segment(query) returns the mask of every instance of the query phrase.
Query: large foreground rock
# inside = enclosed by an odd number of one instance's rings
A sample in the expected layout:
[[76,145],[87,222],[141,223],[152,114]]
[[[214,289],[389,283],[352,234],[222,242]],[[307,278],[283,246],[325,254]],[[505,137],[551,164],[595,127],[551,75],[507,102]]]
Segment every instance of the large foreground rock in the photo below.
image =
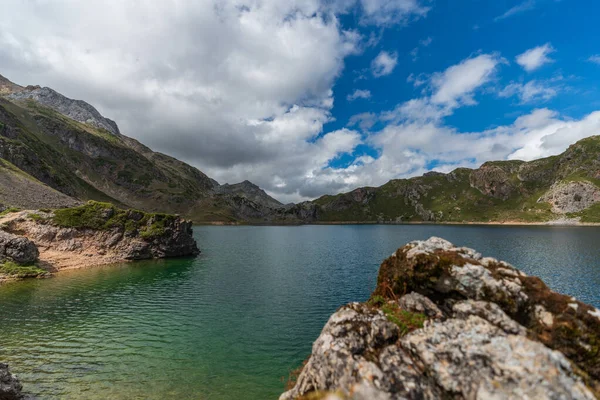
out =
[[313,346],[312,353],[292,389],[282,395],[280,400],[321,398],[366,400],[455,398],[463,399],[594,399],[600,392],[600,311],[570,297],[553,292],[538,278],[527,276],[506,263],[482,256],[474,250],[456,247],[443,239],[432,238],[426,241],[413,242],[396,251],[380,268],[377,287],[370,301],[364,304],[355,303],[340,308],[329,320]]
[[37,260],[39,253],[37,246],[31,241],[29,239],[5,232],[0,231],[0,262],[5,260],[14,261],[15,263],[24,265],[33,263]]
[[10,373],[8,365],[0,362],[0,400],[18,400],[24,398],[21,392],[22,386],[16,376]]

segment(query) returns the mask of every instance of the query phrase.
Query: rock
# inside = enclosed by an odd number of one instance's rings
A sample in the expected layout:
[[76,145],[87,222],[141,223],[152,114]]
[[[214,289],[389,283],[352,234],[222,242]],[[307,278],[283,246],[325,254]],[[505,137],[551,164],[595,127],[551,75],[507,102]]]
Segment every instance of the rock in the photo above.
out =
[[8,365],[0,362],[0,400],[18,400],[23,399],[22,388],[21,384],[16,376],[10,373]]
[[413,242],[398,250],[381,265],[377,286],[370,302],[363,304],[354,303],[341,308],[330,318],[313,347],[311,356],[299,375],[295,386],[281,396],[282,400],[296,399],[318,393],[354,400],[381,399],[430,399],[449,398],[472,399],[594,399],[600,392],[600,358],[598,347],[600,335],[600,311],[570,297],[553,292],[538,278],[530,277],[506,263],[482,255],[471,249],[457,247],[439,237]]
[[7,259],[21,265],[31,264],[38,260],[39,253],[37,246],[30,240],[26,238],[11,234],[6,232],[0,231],[0,261],[3,259]]
[[576,181],[567,183],[563,182],[554,184],[547,193],[544,194],[537,202],[546,202],[552,204],[552,211],[559,214],[574,213],[581,211],[600,201],[600,188],[590,182]]
[[501,329],[507,333],[521,335],[525,335],[527,331],[525,328],[515,321],[510,318],[497,304],[489,302],[481,301],[467,300],[455,304],[452,309],[456,318],[465,319],[472,315],[478,316],[487,321],[496,327]]
[[[518,335],[509,335],[477,316],[470,316],[465,319],[451,319],[441,323],[434,323],[403,338],[401,342],[402,347],[408,350],[414,361],[424,369],[434,385],[441,388],[442,392],[455,398],[476,399],[488,399],[492,398],[505,399],[594,399],[593,395],[585,385],[582,379],[574,373],[568,360],[560,353],[549,349],[542,344]],[[428,393],[417,392],[411,392],[408,397],[417,398]]]
[[399,299],[398,303],[400,308],[407,311],[415,313],[420,313],[425,315],[430,318],[442,318],[443,314],[436,304],[428,298],[415,292],[403,296]]
[[113,134],[118,135],[120,134],[119,128],[115,122],[102,116],[92,105],[80,100],[75,100],[68,98],[48,87],[31,86],[22,91],[14,92],[8,96],[12,100],[22,100],[31,99],[64,115],[76,121],[90,125],[94,127],[103,129]]
[[5,221],[4,231],[0,231],[0,261],[4,255],[20,263],[31,263],[39,258],[43,265],[54,271],[66,268],[76,268],[117,263],[127,261],[147,259],[198,255],[200,252],[193,236],[192,223],[176,216],[163,214],[145,214],[141,212],[131,212],[111,206],[98,205],[92,202],[82,206],[76,210],[65,210],[77,214],[81,208],[86,209],[87,215],[92,215],[96,206],[99,220],[94,220],[99,228],[94,229],[84,224],[80,226],[74,223],[78,219],[74,219],[66,226],[61,226],[53,220],[54,214],[36,212],[34,217],[30,211],[22,211]]
[[497,198],[504,200],[508,199],[515,189],[514,185],[510,182],[510,175],[505,170],[498,166],[488,163],[483,165],[478,169],[471,172],[470,181],[471,186],[477,189],[485,195]]

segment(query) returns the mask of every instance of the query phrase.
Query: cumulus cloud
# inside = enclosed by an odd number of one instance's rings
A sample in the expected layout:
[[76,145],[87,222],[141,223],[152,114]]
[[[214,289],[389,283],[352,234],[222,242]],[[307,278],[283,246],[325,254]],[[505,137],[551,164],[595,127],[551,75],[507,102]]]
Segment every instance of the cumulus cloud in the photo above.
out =
[[553,60],[548,56],[556,50],[548,43],[545,44],[528,50],[521,54],[516,57],[516,62],[528,72],[534,71],[539,68],[545,64],[553,62]]
[[519,99],[521,104],[525,104],[539,102],[548,101],[557,95],[559,90],[557,87],[549,86],[542,82],[534,80],[524,83],[517,83],[513,82],[506,86],[503,90],[499,92],[499,97],[508,97],[517,96]]
[[[495,54],[482,54],[467,59],[432,76],[428,82],[430,94],[401,103],[391,110],[378,115],[360,114],[353,117],[354,125],[367,120],[369,129],[379,123],[384,125],[382,129],[369,133],[364,142],[376,148],[379,154],[377,158],[370,157],[362,163],[354,163],[348,167],[335,170],[328,170],[328,174],[336,174],[341,182],[346,183],[348,189],[361,185],[380,185],[391,179],[404,178],[423,174],[434,161],[436,165],[435,171],[448,172],[458,167],[479,167],[484,161],[510,159],[531,160],[561,153],[575,141],[594,134],[600,134],[600,111],[591,113],[579,120],[573,120],[547,108],[536,109],[517,118],[513,123],[482,131],[464,132],[445,124],[445,118],[453,114],[457,108],[475,104],[475,95],[483,91],[484,87],[494,79],[494,75],[504,60]],[[512,84],[514,95],[527,96],[527,85]],[[532,90],[532,97],[548,96],[544,89]],[[532,83],[528,88],[537,87],[538,83]]]
[[395,68],[397,64],[398,54],[394,52],[381,51],[377,56],[372,62],[371,67],[372,72],[375,77],[379,77],[391,74]]
[[377,114],[370,112],[367,112],[354,115],[349,119],[347,126],[351,127],[358,126],[362,131],[366,131],[372,128],[378,120]]
[[357,99],[369,99],[371,96],[371,91],[367,90],[356,89],[355,91],[347,96],[347,100],[349,101],[353,101]]
[[434,104],[439,104],[458,105],[455,103],[475,104],[472,95],[474,90],[491,80],[499,64],[504,61],[496,54],[482,54],[468,59],[467,59],[456,65],[450,67],[441,73],[434,74],[431,79],[431,85],[434,90],[434,93],[431,99]]
[[298,178],[317,174],[330,160],[351,149],[361,138],[347,131],[323,133],[323,124],[331,120],[333,102],[332,85],[343,69],[344,58],[359,51],[362,36],[357,32],[343,29],[329,2],[306,0],[217,1],[207,0],[197,2],[107,1],[43,3],[8,0],[0,27],[0,66],[2,74],[21,84],[40,84],[53,87],[68,96],[85,100],[97,106],[102,113],[118,122],[123,132],[140,140],[153,148],[175,156],[196,166],[222,183],[249,179],[273,193],[292,194],[311,186],[308,178],[298,187]]

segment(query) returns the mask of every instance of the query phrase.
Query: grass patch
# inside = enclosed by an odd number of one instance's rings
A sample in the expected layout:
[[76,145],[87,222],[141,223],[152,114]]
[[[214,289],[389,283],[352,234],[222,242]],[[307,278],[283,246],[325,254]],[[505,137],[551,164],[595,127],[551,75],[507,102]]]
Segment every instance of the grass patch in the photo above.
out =
[[4,216],[8,214],[16,212],[21,211],[21,209],[16,207],[10,207],[4,210],[5,211],[0,212],[0,216]]
[[39,214],[35,213],[32,213],[28,215],[28,217],[35,221],[40,221],[46,219]]
[[412,331],[422,328],[424,323],[429,318],[425,315],[420,313],[415,313],[404,310],[399,307],[397,303],[393,302],[388,302],[383,296],[375,295],[367,302],[370,306],[378,308],[384,313],[389,321],[397,325],[400,329],[401,337]]
[[120,209],[109,203],[90,201],[83,205],[76,207],[56,210],[52,219],[53,224],[61,227],[76,228],[85,228],[99,230],[108,230],[116,228],[123,229],[125,232],[133,234],[137,232],[143,239],[149,240],[163,235],[167,226],[175,220],[177,216],[159,213],[147,213],[136,210],[126,210]]
[[11,261],[7,261],[0,264],[0,274],[3,274],[16,277],[35,277],[46,273],[46,271],[34,265],[19,265]]

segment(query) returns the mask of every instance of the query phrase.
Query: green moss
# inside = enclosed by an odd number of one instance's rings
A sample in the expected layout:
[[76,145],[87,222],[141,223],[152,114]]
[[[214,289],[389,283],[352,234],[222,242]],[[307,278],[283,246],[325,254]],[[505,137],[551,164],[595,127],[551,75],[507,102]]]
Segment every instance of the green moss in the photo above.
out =
[[7,261],[0,264],[0,274],[3,274],[15,277],[33,277],[45,274],[47,271],[44,270],[34,265],[19,265],[11,261]]
[[[393,302],[387,302],[379,307],[386,316],[388,320],[398,326],[400,330],[400,335],[403,336],[412,331],[422,328],[424,323],[427,319],[426,315],[419,313],[415,313],[400,309],[397,303]],[[371,300],[374,300],[376,296]],[[378,300],[384,299],[382,298]]]
[[142,238],[149,240],[163,235],[168,224],[173,222],[177,216],[159,213],[147,213],[135,210],[126,210],[120,209],[109,203],[90,201],[83,205],[78,207],[55,210],[52,222],[57,226],[73,228],[86,228],[100,230],[105,230],[117,228],[121,228],[128,233],[133,233],[137,231]]
[[40,221],[46,219],[39,214],[35,213],[32,213],[27,216],[35,221]]

